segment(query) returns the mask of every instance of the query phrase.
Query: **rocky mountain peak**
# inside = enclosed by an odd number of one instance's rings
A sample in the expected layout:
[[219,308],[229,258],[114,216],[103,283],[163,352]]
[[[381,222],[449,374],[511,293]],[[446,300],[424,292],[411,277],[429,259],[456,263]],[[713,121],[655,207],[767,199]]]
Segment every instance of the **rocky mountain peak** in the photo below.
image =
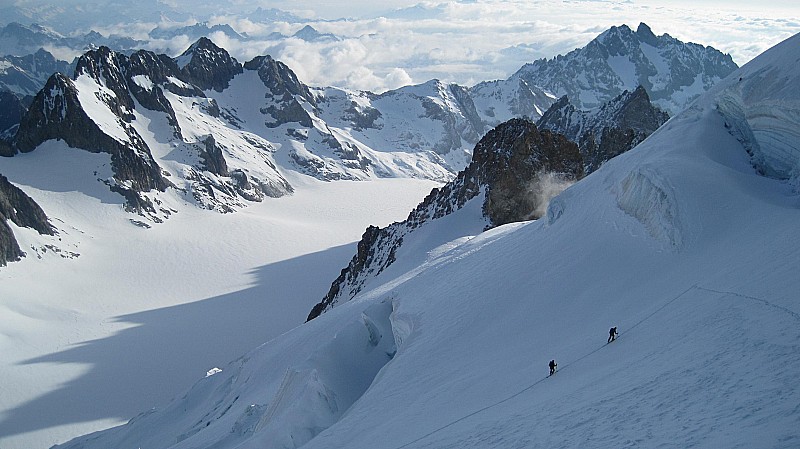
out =
[[649,26],[642,21],[637,28],[636,33],[640,40],[643,42],[653,46],[657,46],[658,42],[658,37],[654,34]]
[[[117,116],[115,123],[102,128],[88,115],[80,100],[77,84],[61,73],[54,73],[43,88],[36,96],[30,108],[22,119],[14,140],[15,149],[24,152],[32,151],[45,140],[62,139],[71,147],[84,149],[91,152],[102,152],[110,154],[114,180],[110,185],[111,189],[126,197],[128,209],[141,212],[153,210],[153,204],[139,193],[155,189],[163,192],[170,184],[163,176],[149,149],[140,135],[126,122],[121,114],[124,109],[120,105],[120,98],[108,95],[98,97],[109,110]],[[115,58],[104,51],[100,51],[84,59],[81,74],[92,78],[103,73],[114,76],[120,72],[119,67],[113,68],[106,64]],[[107,78],[106,82],[118,89],[124,89],[123,81],[116,78]],[[109,135],[108,126],[116,127],[115,136]]]
[[551,59],[542,59],[525,65],[514,75],[523,78],[531,84],[548,90],[559,96],[566,95],[579,109],[590,109],[598,107],[626,90],[632,91],[641,84],[658,106],[672,114],[680,112],[695,98],[732,72],[737,67],[730,57],[713,48],[691,43],[684,43],[667,35],[656,36],[647,24],[641,23],[635,32],[626,25],[614,26],[599,35],[584,47]]
[[462,208],[471,200],[485,192],[482,209],[489,228],[512,222],[538,218],[544,214],[543,183],[553,175],[563,181],[575,181],[583,176],[582,159],[576,145],[564,137],[546,130],[540,131],[534,123],[523,119],[513,119],[498,126],[484,136],[474,148],[472,162],[452,181],[432,191],[409,215],[405,221],[392,224],[385,228],[369,227],[358,244],[356,254],[333,283],[327,295],[311,310],[308,319],[312,319],[341,302],[348,301],[361,291],[368,279],[379,274],[395,261],[397,252],[406,236],[431,221],[448,215]]
[[316,107],[316,100],[307,86],[299,80],[295,73],[287,66],[283,62],[273,59],[270,55],[259,56],[244,64],[245,70],[256,70],[260,78],[269,91],[273,98],[280,99],[287,99],[295,95],[304,99]]
[[548,109],[537,123],[539,127],[563,134],[578,144],[584,161],[584,169],[587,175],[601,166],[604,162],[622,153],[631,149],[651,134],[669,119],[669,115],[654,105],[643,87],[639,86],[634,91],[626,91],[594,110],[583,111],[578,109],[566,96],[562,97]]
[[201,37],[175,60],[179,68],[183,80],[191,83],[204,90],[212,89],[220,92],[228,87],[230,80],[238,74],[242,73],[242,65],[225,50],[219,47],[206,37]]
[[28,111],[20,122],[20,127],[15,137],[14,148],[25,153],[31,151],[42,142],[46,140],[59,137],[60,126],[56,125],[63,123],[69,119],[69,112],[75,109],[79,103],[77,97],[77,90],[72,80],[65,75],[57,72],[50,77],[41,91],[35,97]]
[[129,66],[128,58],[123,54],[115,52],[106,46],[102,46],[97,49],[88,51],[81,56],[76,65],[74,80],[84,74],[95,80],[98,85],[106,87],[115,93],[116,98],[113,104],[117,115],[128,121],[132,118],[129,113],[134,109],[134,104],[127,87],[127,73]]

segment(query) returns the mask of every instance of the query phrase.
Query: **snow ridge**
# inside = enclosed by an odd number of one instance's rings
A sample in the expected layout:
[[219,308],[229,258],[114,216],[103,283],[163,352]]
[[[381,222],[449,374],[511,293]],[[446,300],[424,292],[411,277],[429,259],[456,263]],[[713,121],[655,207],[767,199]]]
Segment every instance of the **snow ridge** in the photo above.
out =
[[[797,79],[797,75],[774,63],[770,65],[763,64],[751,64],[735,73],[728,82],[719,88],[716,95],[717,109],[723,117],[731,133],[740,140],[751,156],[751,162],[758,171],[766,176],[790,181],[797,186],[800,179],[800,95],[794,87]],[[776,46],[776,50],[768,52],[763,60],[769,61],[768,55],[781,51],[786,57],[796,61],[800,59],[797,35]]]

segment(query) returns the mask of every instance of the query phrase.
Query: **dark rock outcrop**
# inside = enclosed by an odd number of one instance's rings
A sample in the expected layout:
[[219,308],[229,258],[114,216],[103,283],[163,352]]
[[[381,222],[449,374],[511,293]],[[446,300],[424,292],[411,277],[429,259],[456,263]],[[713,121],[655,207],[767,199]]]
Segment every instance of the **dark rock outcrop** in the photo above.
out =
[[493,226],[519,221],[539,218],[536,212],[542,208],[542,198],[538,191],[537,180],[544,173],[554,173],[567,181],[575,181],[583,177],[583,161],[576,145],[561,134],[539,129],[530,121],[515,119],[490,131],[477,145],[473,154],[473,161],[468,169],[477,163],[482,185],[487,185],[487,196],[483,205],[484,214]]
[[212,89],[220,92],[229,86],[229,82],[237,75],[243,72],[241,64],[236,59],[231,57],[228,52],[214,44],[211,40],[203,36],[175,60],[180,68],[181,79],[197,86],[204,91]]
[[209,134],[203,141],[204,147],[200,153],[200,157],[203,163],[203,168],[212,173],[222,176],[228,176],[228,167],[221,150],[217,145],[213,136]]
[[513,119],[497,127],[485,135],[474,148],[472,163],[452,181],[432,191],[409,215],[405,221],[392,224],[385,228],[369,227],[358,244],[357,253],[335,281],[326,295],[309,313],[309,321],[340,302],[349,300],[359,293],[368,279],[379,274],[395,261],[397,249],[402,245],[404,237],[427,222],[450,214],[462,208],[469,201],[485,191],[483,213],[491,227],[513,222],[538,218],[537,211],[541,208],[535,191],[538,177],[543,173],[552,173],[573,181],[583,177],[583,162],[576,145],[563,136],[546,130],[540,131],[533,122],[521,119]]
[[304,127],[312,127],[312,119],[301,103],[306,102],[316,109],[317,105],[316,99],[308,87],[300,81],[292,70],[283,63],[268,56],[259,56],[244,64],[244,70],[256,70],[259,77],[267,89],[265,106],[261,111],[270,115],[274,119],[266,124],[270,127],[276,127],[283,124],[295,122]]
[[23,257],[24,253],[20,248],[7,221],[10,220],[18,226],[32,228],[40,234],[51,235],[55,234],[55,230],[49,222],[48,218],[40,206],[20,189],[9,182],[5,176],[0,175],[0,266],[5,266],[7,262],[16,261]]
[[111,110],[120,114],[118,124],[125,133],[126,140],[122,141],[104,132],[86,113],[80,103],[77,89],[73,81],[59,73],[54,74],[36,97],[28,112],[23,118],[15,139],[15,148],[22,152],[30,152],[46,140],[61,139],[72,147],[84,149],[91,152],[102,152],[110,154],[116,184],[111,186],[112,190],[119,192],[127,199],[129,209],[139,211],[150,211],[154,207],[138,193],[155,189],[163,192],[170,184],[162,175],[145,142],[124,119],[131,114],[125,103],[133,105],[131,99],[119,84],[124,82],[117,71],[106,66],[105,56],[98,64],[85,63],[82,70],[98,70],[94,74],[98,76],[109,75],[111,89],[120,89],[120,94],[115,97],[103,95],[102,99]]
[[606,161],[636,146],[669,119],[668,114],[652,104],[645,89],[640,86],[631,92],[626,91],[597,109],[590,111],[581,111],[574,106],[566,96],[561,98],[549,108],[537,123],[539,127],[563,134],[578,144],[584,161],[584,169],[587,175],[596,170]]

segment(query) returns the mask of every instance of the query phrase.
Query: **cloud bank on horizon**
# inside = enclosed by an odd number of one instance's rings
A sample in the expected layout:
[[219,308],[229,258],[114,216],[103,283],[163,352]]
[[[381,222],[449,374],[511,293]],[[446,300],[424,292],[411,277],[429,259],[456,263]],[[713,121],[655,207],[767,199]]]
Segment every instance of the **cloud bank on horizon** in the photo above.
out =
[[[653,0],[554,0],[540,1],[516,0],[406,1],[402,0],[337,2],[313,0],[288,0],[245,2],[237,0],[187,5],[187,0],[150,0],[151,10],[136,23],[95,22],[90,27],[104,34],[124,34],[147,41],[147,48],[175,56],[189,46],[194,39],[184,35],[155,39],[147,34],[154,28],[169,30],[204,22],[209,25],[228,24],[249,39],[238,39],[220,31],[209,34],[210,38],[242,62],[263,54],[269,54],[290,66],[304,83],[319,86],[335,86],[379,92],[435,78],[470,86],[481,81],[507,78],[525,63],[566,53],[584,45],[610,26],[626,24],[635,29],[640,22],[646,22],[657,35],[667,33],[683,41],[709,45],[729,54],[741,65],[782,40],[800,31],[800,17],[788,2],[776,0],[769,6],[756,9],[741,0],[715,1],[675,1],[666,6]],[[338,39],[306,40],[291,36],[307,25]],[[37,0],[17,0],[20,10],[42,2]],[[84,24],[81,32],[88,31],[89,24]]]

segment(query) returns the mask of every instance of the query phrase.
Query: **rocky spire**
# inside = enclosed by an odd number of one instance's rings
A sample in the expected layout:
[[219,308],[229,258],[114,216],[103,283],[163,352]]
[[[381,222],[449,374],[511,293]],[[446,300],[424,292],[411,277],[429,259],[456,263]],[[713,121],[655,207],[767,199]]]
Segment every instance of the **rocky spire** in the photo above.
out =
[[242,73],[242,66],[235,58],[231,57],[227,51],[219,47],[206,37],[202,37],[175,60],[180,69],[181,79],[197,86],[203,90],[213,89],[220,92],[229,86],[229,82],[238,74]]

